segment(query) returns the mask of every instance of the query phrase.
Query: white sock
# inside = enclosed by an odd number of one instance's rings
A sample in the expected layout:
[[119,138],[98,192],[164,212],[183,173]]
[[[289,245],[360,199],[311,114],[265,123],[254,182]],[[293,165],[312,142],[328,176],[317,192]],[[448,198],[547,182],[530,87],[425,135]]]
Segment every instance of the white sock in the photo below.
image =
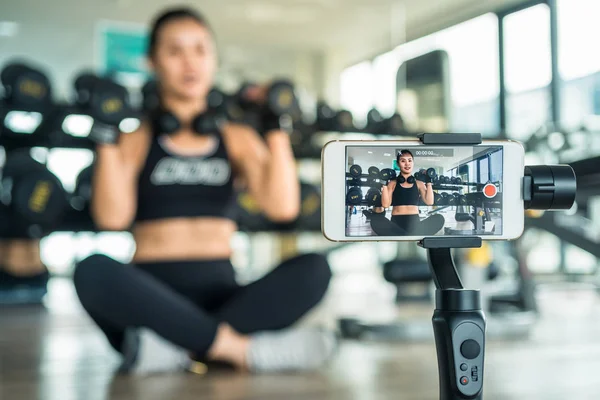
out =
[[190,361],[187,350],[175,345],[161,337],[153,331],[145,328],[140,328],[137,332],[139,340],[139,346],[137,350],[137,357],[129,372],[138,375],[143,375],[182,371],[189,365]]
[[291,330],[259,333],[252,336],[250,342],[247,356],[247,360],[250,371],[255,372],[276,372],[310,370],[321,366],[332,357],[337,348],[337,337],[331,332],[315,329]]

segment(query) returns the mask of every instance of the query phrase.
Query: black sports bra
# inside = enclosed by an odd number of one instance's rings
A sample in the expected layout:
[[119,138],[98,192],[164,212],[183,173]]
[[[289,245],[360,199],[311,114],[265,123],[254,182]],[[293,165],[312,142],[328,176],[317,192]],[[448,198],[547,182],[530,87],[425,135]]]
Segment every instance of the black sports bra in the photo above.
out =
[[412,205],[417,206],[419,199],[419,193],[416,181],[411,187],[407,188],[403,187],[399,182],[396,186],[392,195],[392,206],[397,206]]
[[152,135],[152,140],[145,164],[139,176],[138,185],[138,199],[136,221],[142,221],[182,217],[221,217],[235,220],[237,207],[233,185],[233,179],[231,165],[224,143],[220,135],[216,136],[216,142],[214,148],[206,154],[198,156],[186,156],[174,153],[168,150],[164,142],[166,136]]

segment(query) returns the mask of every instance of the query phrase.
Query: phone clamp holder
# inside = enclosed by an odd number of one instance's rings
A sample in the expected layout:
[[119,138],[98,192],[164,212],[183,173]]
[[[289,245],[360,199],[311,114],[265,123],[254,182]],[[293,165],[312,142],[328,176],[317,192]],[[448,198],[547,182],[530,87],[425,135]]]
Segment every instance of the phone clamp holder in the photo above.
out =
[[[425,238],[417,244],[428,250],[428,260],[432,276],[436,289],[434,314],[432,318],[438,361],[440,400],[482,400],[483,389],[486,320],[481,305],[479,290],[464,289],[451,255],[451,248],[474,248],[481,247],[482,241],[480,237],[465,237],[456,238],[434,237]],[[539,166],[525,166],[523,184],[523,199],[526,209],[563,210],[571,208],[575,201],[576,187],[576,178],[573,169],[567,165]],[[456,146],[481,144],[481,134],[436,134],[426,133],[418,136],[423,144]]]

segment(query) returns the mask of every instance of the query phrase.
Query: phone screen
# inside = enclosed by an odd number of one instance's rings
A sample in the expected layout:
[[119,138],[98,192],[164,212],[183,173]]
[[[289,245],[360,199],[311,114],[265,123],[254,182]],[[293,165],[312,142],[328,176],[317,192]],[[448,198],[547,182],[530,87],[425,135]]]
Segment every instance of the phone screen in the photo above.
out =
[[347,237],[388,236],[467,236],[502,235],[503,195],[502,191],[504,154],[502,146],[479,145],[475,146],[408,146],[401,148],[396,147],[350,145],[346,147],[346,204],[345,233]]

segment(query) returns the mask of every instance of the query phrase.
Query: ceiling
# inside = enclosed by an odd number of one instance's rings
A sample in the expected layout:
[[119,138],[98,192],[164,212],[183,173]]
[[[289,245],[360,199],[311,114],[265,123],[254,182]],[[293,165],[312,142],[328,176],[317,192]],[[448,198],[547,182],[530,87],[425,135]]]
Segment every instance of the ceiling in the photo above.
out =
[[[338,46],[351,47],[356,44],[376,40],[370,44],[374,47],[395,45],[407,38],[414,38],[469,17],[515,4],[524,0],[294,0],[203,0],[186,3],[205,14],[215,29],[219,41],[228,46],[246,46],[291,49],[330,49]],[[30,30],[44,35],[57,33],[57,29],[79,32],[81,28],[93,29],[94,22],[103,19],[134,22],[146,25],[157,12],[169,4],[164,0],[55,0],[43,3],[38,0],[2,1],[2,19],[13,20],[23,25],[21,31]]]
[[[426,169],[430,167],[438,168],[442,168],[446,171],[460,164],[464,164],[474,159],[482,157],[485,154],[494,151],[495,149],[486,148],[474,154],[473,148],[469,147],[462,148],[458,147],[451,150],[453,154],[447,154],[442,157],[430,157],[415,155],[414,162],[414,172],[422,168]],[[371,147],[358,147],[348,148],[348,155],[352,160],[352,164],[357,164],[361,166],[365,175],[369,166],[375,166],[380,169],[392,167],[396,152],[400,149],[398,146],[392,147],[375,146]],[[437,149],[433,146],[428,146],[427,150]],[[443,150],[448,152],[448,149]]]
[[[298,54],[338,54],[337,64],[344,66],[384,52],[407,40],[413,39],[489,11],[507,7],[524,0],[259,0],[205,0],[186,2],[206,15],[216,33],[223,64],[234,70],[292,70],[299,61]],[[71,71],[76,64],[81,68],[94,63],[95,34],[100,21],[120,21],[140,29],[146,28],[154,15],[169,4],[164,0],[54,0],[50,1],[28,0],[0,0],[2,12],[0,20],[17,22],[18,28],[14,37],[0,37],[0,65],[11,55],[32,56],[50,64],[62,74],[65,69]]]

